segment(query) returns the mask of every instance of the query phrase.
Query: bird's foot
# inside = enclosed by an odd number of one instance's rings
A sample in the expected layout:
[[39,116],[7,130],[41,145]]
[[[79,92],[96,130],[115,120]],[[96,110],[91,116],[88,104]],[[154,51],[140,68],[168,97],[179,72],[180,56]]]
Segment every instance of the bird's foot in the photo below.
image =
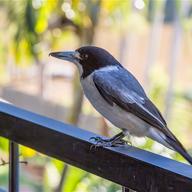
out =
[[118,140],[104,139],[100,137],[91,137],[90,140],[92,140],[96,143],[92,145],[91,148],[91,150],[94,146],[94,148],[101,147],[117,147],[127,145],[127,141],[126,141],[122,139]]

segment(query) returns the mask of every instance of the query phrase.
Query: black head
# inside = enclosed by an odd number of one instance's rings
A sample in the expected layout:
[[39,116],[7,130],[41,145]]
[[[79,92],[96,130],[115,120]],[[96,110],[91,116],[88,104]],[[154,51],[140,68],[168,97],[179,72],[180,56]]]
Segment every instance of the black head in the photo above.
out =
[[76,64],[80,72],[81,77],[84,78],[86,77],[94,71],[101,68],[108,66],[117,65],[121,66],[119,63],[110,53],[103,49],[98,47],[92,46],[86,46],[82,47],[77,49],[78,50],[67,52],[54,52],[50,53],[51,56],[65,60],[67,60]]

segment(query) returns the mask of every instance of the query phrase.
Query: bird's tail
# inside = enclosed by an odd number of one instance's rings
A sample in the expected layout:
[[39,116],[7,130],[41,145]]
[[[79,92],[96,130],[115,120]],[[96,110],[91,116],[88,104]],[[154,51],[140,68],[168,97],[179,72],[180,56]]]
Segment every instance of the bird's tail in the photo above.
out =
[[149,137],[152,139],[157,141],[167,147],[173,150],[174,150],[179,153],[192,165],[192,157],[191,157],[183,146],[177,138],[167,129],[166,130],[166,134],[161,132],[160,131],[153,128],[151,128],[151,129],[148,136]]
[[172,138],[167,138],[166,140],[169,145],[176,151],[179,153],[192,165],[192,157],[191,157],[183,146],[178,140],[179,139],[174,140],[176,139],[173,140]]

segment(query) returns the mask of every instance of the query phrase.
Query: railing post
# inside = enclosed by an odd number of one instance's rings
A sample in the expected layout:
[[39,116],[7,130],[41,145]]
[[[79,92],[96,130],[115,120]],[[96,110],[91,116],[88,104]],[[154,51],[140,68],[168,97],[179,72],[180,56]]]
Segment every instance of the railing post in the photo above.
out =
[[19,153],[18,144],[12,141],[9,141],[9,192],[19,192]]

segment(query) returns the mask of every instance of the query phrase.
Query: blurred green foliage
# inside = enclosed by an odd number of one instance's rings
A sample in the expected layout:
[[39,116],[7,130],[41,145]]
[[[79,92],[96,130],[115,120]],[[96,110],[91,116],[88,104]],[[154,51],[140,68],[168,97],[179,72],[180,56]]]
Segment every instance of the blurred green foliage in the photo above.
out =
[[[113,26],[115,30],[125,31],[128,26],[135,34],[142,27],[148,25],[147,20],[148,8],[146,5],[139,15],[133,6],[132,1],[116,0],[71,0],[19,0],[15,1],[9,0],[0,1],[1,18],[4,18],[3,28],[0,32],[0,54],[1,58],[0,63],[0,82],[2,82],[1,78],[6,79],[6,68],[5,64],[8,57],[20,66],[26,67],[34,63],[37,65],[42,66],[43,59],[44,55],[43,50],[48,50],[62,48],[64,43],[70,46],[72,44],[75,46],[92,43],[95,33],[95,27],[104,16],[108,19],[109,27]],[[63,168],[63,163],[55,159],[51,159],[28,148],[21,146],[20,150],[21,154],[21,159],[28,161],[28,165],[21,165],[21,180],[22,186],[26,186],[35,192],[46,191],[55,191],[59,182]],[[122,189],[118,185],[73,167],[69,167],[64,181],[63,191],[72,192],[90,192],[88,191],[114,192]],[[186,99],[186,95],[183,95],[183,90],[175,90],[173,102],[173,113],[169,125],[173,127],[176,135],[180,125],[184,125],[183,130],[187,132],[192,122],[192,116],[191,99]],[[168,79],[165,72],[158,65],[158,68],[153,68],[150,73],[150,95],[152,99],[163,112],[164,109],[165,91],[167,87]],[[155,152],[159,149],[158,153],[173,157],[179,160],[183,160],[179,155],[164,148],[159,148],[155,146],[151,140],[147,140],[142,143],[141,148],[149,150],[154,150]],[[8,177],[8,166],[0,166],[0,186],[7,187]],[[0,138],[0,153],[2,158],[7,160],[8,143],[7,140]],[[190,19],[185,19],[182,23],[189,33],[192,23]],[[154,10],[158,10],[162,5],[163,0],[154,4],[155,8]],[[179,11],[181,1],[177,0],[177,4]],[[181,138],[185,140],[186,135],[182,134]],[[144,2],[147,6],[150,1],[146,0]],[[186,108],[185,113],[181,108]],[[177,107],[178,104],[183,107]],[[120,24],[120,27],[115,27]]]

